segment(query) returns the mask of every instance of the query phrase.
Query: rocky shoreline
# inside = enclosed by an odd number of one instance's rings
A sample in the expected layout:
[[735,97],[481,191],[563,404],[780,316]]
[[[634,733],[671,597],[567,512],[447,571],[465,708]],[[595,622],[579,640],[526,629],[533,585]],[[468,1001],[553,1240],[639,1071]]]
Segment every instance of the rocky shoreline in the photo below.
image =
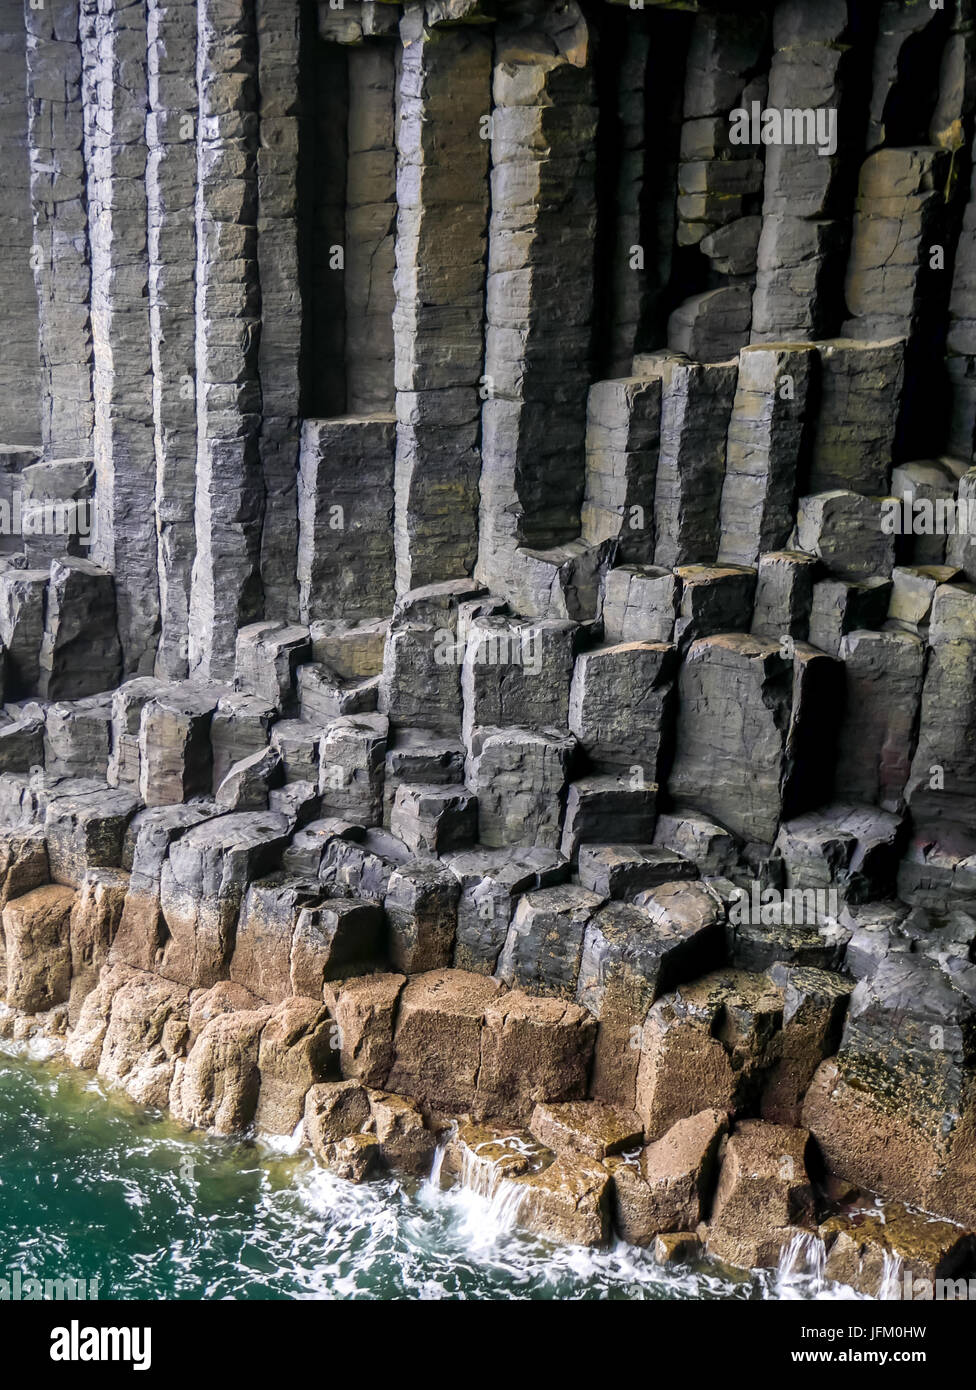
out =
[[[436,1158],[443,1173],[506,1206],[517,1224],[555,1241],[599,1247],[616,1237],[651,1249],[662,1264],[706,1255],[726,1266],[775,1269],[801,1238],[821,1241],[824,1277],[873,1296],[902,1297],[902,1280],[966,1277],[976,1255],[964,1168],[938,1167],[944,1153],[920,1125],[941,1100],[909,1052],[901,1076],[876,1049],[892,1035],[869,1029],[881,982],[946,978],[928,957],[893,952],[861,982],[823,966],[777,960],[761,971],[728,963],[757,946],[725,919],[730,880],[694,877],[694,860],[654,847],[583,851],[578,879],[620,868],[663,882],[639,891],[640,907],[569,881],[517,893],[537,851],[493,851],[494,874],[472,880],[482,897],[502,880],[512,916],[498,977],[434,963],[452,949],[473,854],[392,859],[393,836],[318,819],[291,831],[280,813],[223,812],[204,802],[144,808],[108,827],[103,793],[67,783],[47,789],[49,825],[6,829],[2,887],[7,1003],[0,1007],[0,1037],[43,1042],[50,1051],[186,1125],[230,1136],[294,1137],[330,1170],[355,1183],[392,1171],[424,1177]],[[865,949],[878,933],[849,919],[814,932],[821,952]],[[318,879],[272,867],[266,854],[310,853],[320,856]],[[911,1143],[929,1167],[866,1188]],[[579,963],[574,988],[544,982],[566,968],[563,946],[575,917]],[[915,1210],[927,1179],[949,1221]],[[52,864],[75,864],[76,884],[49,882]],[[430,969],[403,973],[387,968],[411,953]],[[872,1094],[858,1078],[872,1067],[890,1089]],[[90,867],[115,844],[120,867]],[[901,1026],[923,1020],[917,994]],[[100,804],[98,823],[77,812]]]
[[529,1231],[591,1247],[620,1236],[668,1261],[700,1253],[737,1268],[772,1268],[813,1242],[828,1277],[876,1297],[912,1278],[966,1277],[976,1261],[976,548],[969,524],[976,492],[976,30],[970,0],[784,0],[751,6],[692,0],[427,0],[426,4],[276,0],[1,0],[3,64],[27,99],[0,98],[0,172],[10,190],[0,274],[12,325],[0,359],[0,1036],[47,1043],[137,1101],[219,1135],[300,1136],[321,1163],[352,1181],[432,1166],[506,1203]]

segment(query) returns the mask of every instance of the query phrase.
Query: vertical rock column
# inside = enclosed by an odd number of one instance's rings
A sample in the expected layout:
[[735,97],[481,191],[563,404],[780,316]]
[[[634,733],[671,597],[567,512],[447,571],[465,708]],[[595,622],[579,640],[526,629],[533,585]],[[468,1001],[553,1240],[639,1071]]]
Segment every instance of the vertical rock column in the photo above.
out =
[[41,442],[50,457],[80,455],[91,451],[93,417],[89,299],[91,282],[88,240],[88,217],[83,146],[82,71],[77,0],[54,0],[38,10],[26,4],[30,185],[34,223],[32,259],[38,303],[41,388]]
[[260,308],[257,256],[257,51],[253,0],[198,0],[197,80],[199,97],[196,296],[195,306],[198,418],[195,514],[196,544],[190,603],[190,672],[219,680],[233,675],[237,630],[262,616],[262,593],[259,568],[264,490],[258,441],[261,407],[258,359]]
[[711,563],[717,556],[720,532],[720,499],[726,461],[727,436],[737,380],[737,362],[706,364],[670,359],[662,362],[663,384],[660,445],[654,498],[655,564],[666,567],[694,563]]
[[159,620],[155,511],[155,451],[152,400],[153,383],[150,347],[146,124],[148,101],[147,70],[147,27],[145,3],[82,1],[85,133],[91,248],[91,313],[94,350],[94,446],[96,481],[96,535],[92,558],[116,576],[118,618],[125,674],[147,674],[153,670]]
[[262,313],[258,362],[263,408],[259,446],[264,485],[264,521],[261,546],[261,569],[265,614],[269,618],[294,619],[297,615],[296,555],[297,551],[297,486],[299,439],[299,365],[302,317],[298,270],[298,182],[299,122],[298,115],[299,9],[294,0],[256,0],[260,110],[260,140],[257,156],[258,198],[257,249]]
[[395,57],[392,43],[377,41],[348,49],[349,92],[345,283],[347,408],[352,415],[383,413],[394,410],[394,334],[393,330],[396,223]]
[[860,58],[854,46],[847,3],[812,6],[805,0],[780,0],[773,17],[773,52],[769,82],[769,107],[824,110],[822,121],[836,120],[837,150],[823,154],[816,143],[772,145],[766,150],[762,226],[753,309],[752,342],[771,342],[791,338],[807,339],[837,333],[843,312],[842,278],[853,189],[848,172],[856,162],[855,148],[863,129],[863,78],[855,69]]
[[677,180],[677,246],[684,248],[686,265],[692,265],[695,246],[701,253],[694,276],[689,275],[689,289],[696,281],[702,292],[694,293],[674,310],[668,322],[668,347],[701,361],[725,361],[749,340],[760,193],[763,179],[763,147],[730,143],[730,112],[765,98],[766,81],[764,73],[768,18],[765,14],[701,12],[695,15],[686,68],[680,165]]
[[629,14],[619,69],[615,75],[617,134],[620,146],[616,193],[616,223],[614,231],[609,336],[609,377],[629,377],[642,326],[646,318],[651,269],[635,269],[632,263],[632,247],[644,245],[643,214],[645,205],[644,174],[648,151],[646,147],[647,128],[645,98],[650,32],[632,22],[634,17]]
[[754,566],[761,552],[778,550],[787,542],[793,525],[798,481],[808,443],[807,404],[812,370],[818,365],[814,347],[781,346],[768,348],[753,346],[742,350],[739,357],[739,371],[727,443],[726,470],[721,502],[721,538],[718,557],[720,563]]
[[906,149],[884,148],[871,155],[861,167],[857,204],[845,290],[850,317],[843,330],[847,337],[874,341],[913,335],[923,319],[931,319],[933,303],[939,304],[943,275],[931,266],[931,247],[945,241],[945,192],[951,159],[949,153],[930,146]]
[[504,596],[513,591],[521,545],[544,549],[563,545],[577,537],[584,482],[585,419],[593,305],[593,243],[596,221],[594,137],[597,118],[588,28],[576,4],[567,4],[526,30],[505,26],[498,29],[492,125],[492,210],[490,235],[485,372],[490,397],[484,405],[478,578]]
[[957,247],[950,301],[946,349],[946,366],[950,388],[950,409],[947,444],[950,454],[967,461],[971,460],[976,452],[976,161],[974,161],[968,201],[964,211],[959,241]]
[[401,23],[402,54],[397,121],[398,148],[395,334],[397,406],[395,545],[398,591],[466,575],[474,565],[477,547],[480,396],[486,234],[488,217],[488,146],[481,120],[490,112],[491,37],[480,27],[427,28],[420,5],[409,5]]
[[160,633],[155,670],[161,676],[175,680],[187,676],[190,585],[195,544],[194,517],[196,438],[195,319],[190,311],[196,251],[195,218],[197,108],[196,71],[197,0],[148,0],[149,113],[146,127],[148,151],[146,174],[149,235],[149,303],[153,372],[153,418],[155,433],[157,544],[160,606]]
[[23,0],[2,0],[0,7],[0,183],[5,193],[0,215],[0,302],[4,307],[4,331],[0,339],[0,439],[12,445],[33,445],[40,441],[38,333],[38,305],[31,269],[31,250],[33,240],[27,132],[27,107],[24,94],[25,52],[26,43]]

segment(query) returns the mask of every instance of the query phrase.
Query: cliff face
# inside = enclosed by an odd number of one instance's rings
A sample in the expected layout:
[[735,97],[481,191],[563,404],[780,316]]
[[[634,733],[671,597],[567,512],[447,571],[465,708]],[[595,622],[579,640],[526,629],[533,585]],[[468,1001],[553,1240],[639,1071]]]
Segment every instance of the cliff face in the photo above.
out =
[[[696,1228],[721,1259],[762,1265],[852,1184],[976,1225],[976,335],[976,33],[970,0],[780,0],[769,5],[432,0],[425,4],[272,0],[54,0],[1,3],[4,342],[0,343],[0,611],[4,697],[0,765],[3,1030],[60,1037],[70,1058],[195,1126],[305,1133],[320,1158],[356,1178],[379,1162],[420,1170],[446,1116],[471,1116],[451,1159],[523,1183],[523,1219],[571,1240],[650,1239]],[[837,1215],[826,1229],[838,1273],[875,1290],[884,1232],[857,1241]],[[907,1216],[904,1257],[945,1274],[969,1249],[954,1226],[927,1243]],[[514,1125],[532,1129],[536,1158],[505,1142]]]

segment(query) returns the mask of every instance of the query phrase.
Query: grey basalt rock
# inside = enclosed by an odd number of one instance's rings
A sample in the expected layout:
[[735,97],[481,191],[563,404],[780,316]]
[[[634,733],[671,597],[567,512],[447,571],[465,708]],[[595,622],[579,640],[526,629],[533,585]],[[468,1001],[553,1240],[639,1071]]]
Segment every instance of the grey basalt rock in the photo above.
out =
[[879,805],[887,811],[899,811],[908,777],[925,666],[925,651],[922,642],[911,634],[894,631],[871,632],[855,631],[842,638],[838,656],[844,664],[846,688],[845,715],[840,727],[834,793],[840,799]]
[[657,642],[670,642],[673,637],[681,590],[681,581],[674,570],[652,565],[621,565],[610,569],[604,577],[602,615],[605,640],[610,643],[642,641]]
[[593,545],[612,538],[618,540],[616,560],[644,564],[653,558],[654,538],[652,506],[660,436],[661,378],[626,378],[599,382],[590,387],[587,402],[586,461],[586,487],[581,513],[581,539]]
[[461,671],[464,737],[469,745],[474,728],[488,726],[503,727],[515,724],[537,730],[566,729],[569,711],[569,694],[577,641],[577,624],[553,619],[515,620],[499,617],[480,617],[473,620],[466,634]]
[[557,851],[536,846],[530,849],[517,846],[503,849],[472,849],[450,858],[447,863],[461,886],[457,910],[457,928],[454,964],[458,969],[489,975],[494,974],[519,897],[530,891],[564,882],[568,879],[570,866]]
[[88,251],[88,211],[84,193],[86,184],[79,12],[74,5],[25,10],[30,191],[33,226],[32,266],[37,293],[40,367],[40,440],[50,451],[75,453],[90,449],[93,423],[91,310],[91,269]]
[[872,496],[886,493],[903,385],[905,340],[891,336],[872,343],[845,338],[830,339],[819,344],[821,393],[814,431],[807,492],[846,489]]
[[149,317],[153,360],[153,416],[158,530],[157,553],[160,599],[160,627],[156,672],[173,680],[188,675],[188,617],[192,568],[195,550],[194,509],[196,446],[196,390],[196,336],[194,315],[186,313],[186,266],[196,259],[195,203],[197,170],[195,131],[198,104],[196,86],[197,0],[147,0],[147,53],[148,89],[146,187],[148,221]]
[[283,817],[265,812],[244,812],[218,816],[191,828],[173,842],[161,873],[160,906],[168,935],[158,969],[163,975],[191,987],[208,987],[223,977],[233,954],[238,913],[249,882],[273,870],[287,839],[287,823]]
[[717,555],[720,537],[719,506],[726,459],[726,441],[736,385],[737,365],[734,361],[708,365],[679,359],[663,363],[663,388],[660,445],[654,503],[657,536],[654,563],[667,566],[712,562]]
[[478,834],[482,844],[495,849],[523,844],[554,850],[559,846],[565,785],[569,777],[575,744],[571,736],[513,728],[475,728],[465,770],[466,785],[477,794]]
[[850,580],[863,580],[877,576],[888,578],[894,565],[894,536],[885,526],[881,498],[863,496],[851,491],[838,489],[801,498],[798,505],[795,539],[795,548],[817,556],[833,576]]
[[44,765],[47,774],[57,776],[107,776],[112,716],[113,697],[107,693],[73,702],[59,702],[47,707],[44,719]]
[[189,673],[204,679],[228,679],[233,673],[236,631],[261,617],[260,567],[264,485],[259,443],[261,398],[258,372],[260,283],[257,254],[258,122],[256,118],[258,50],[254,8],[240,0],[230,5],[214,0],[198,0],[197,70],[199,101],[195,219],[196,244],[195,283],[197,444],[194,516],[196,541],[189,605]]
[[86,559],[72,557],[52,562],[46,598],[45,621],[39,656],[38,692],[44,699],[76,699],[111,689],[118,683],[122,667],[122,653],[116,628],[115,585],[113,575]]
[[679,806],[703,810],[741,838],[772,844],[778,821],[786,734],[792,698],[792,664],[783,658],[778,645],[741,634],[708,637],[692,645],[679,674],[679,710],[675,758],[668,785]]
[[333,721],[321,739],[318,781],[324,815],[339,816],[367,826],[380,826],[383,818],[383,781],[389,722],[381,715],[343,716]]
[[234,764],[261,752],[268,746],[276,715],[274,702],[242,692],[227,692],[220,695],[209,729],[213,769],[213,787],[215,791]]
[[516,17],[497,27],[491,122],[492,193],[489,238],[484,372],[489,393],[482,412],[482,470],[477,574],[504,595],[521,546],[543,550],[572,541],[577,536],[584,485],[585,415],[593,305],[593,280],[588,268],[596,222],[595,151],[593,140],[597,116],[590,27],[577,4],[535,16],[528,31]]
[[615,835],[639,843],[647,841],[653,835],[658,784],[646,779],[644,767],[635,763],[627,772],[589,775],[570,782],[566,796],[566,805],[560,849],[563,855],[572,860],[576,858],[581,845],[587,843],[606,843]]
[[389,612],[394,596],[393,544],[391,521],[393,507],[395,420],[391,414],[304,421],[298,485],[298,577],[301,613],[304,622],[325,618],[375,619]]
[[629,643],[591,649],[577,657],[570,692],[568,724],[594,767],[605,770],[618,766],[642,766],[648,781],[656,782],[663,749],[668,746],[673,708],[671,696],[677,671],[677,654],[673,645],[661,643]]
[[396,731],[387,750],[384,777],[384,824],[388,829],[398,787],[403,783],[443,786],[462,783],[464,779],[464,749],[460,742],[435,736],[426,731],[406,728]]
[[484,367],[482,333],[485,299],[484,267],[489,215],[489,142],[481,128],[482,117],[491,107],[492,39],[481,27],[429,28],[421,5],[409,5],[401,18],[402,63],[397,79],[397,219],[394,329],[397,399],[395,545],[398,594],[434,580],[456,578],[471,571],[477,554],[480,382]]
[[581,885],[605,898],[626,899],[640,891],[683,878],[697,878],[699,871],[696,863],[675,851],[650,845],[607,844],[581,846],[579,851],[578,872]]
[[49,567],[42,570],[10,569],[0,573],[0,638],[6,655],[5,692],[7,698],[21,698],[39,693],[41,647],[44,634],[46,594],[50,573]]
[[818,361],[812,346],[775,346],[743,348],[739,358],[739,370],[729,429],[720,519],[721,531],[718,562],[754,566],[760,553],[784,546],[791,532],[797,487],[809,441],[809,422],[814,410],[807,405]]
[[157,695],[163,696],[168,692],[167,682],[151,677],[136,677],[115,688],[111,698],[111,747],[106,774],[106,778],[110,786],[138,790],[140,785],[140,759],[139,734],[142,712],[145,705]]
[[805,641],[809,635],[815,576],[819,573],[818,559],[798,551],[773,551],[758,556],[756,589],[750,630],[754,636],[777,639],[785,635]]
[[82,93],[85,112],[85,159],[91,277],[91,321],[93,356],[93,444],[96,480],[96,522],[92,558],[117,576],[118,623],[126,675],[151,674],[160,620],[155,515],[155,458],[150,338],[146,120],[148,111],[147,12],[143,6],[114,6],[83,9],[80,32],[83,69]]
[[401,783],[397,789],[390,821],[390,831],[416,853],[440,856],[460,849],[476,840],[478,831],[478,803],[476,797],[463,785],[429,785]]
[[578,886],[562,885],[531,892],[522,897],[512,919],[496,972],[497,978],[513,986],[523,986],[535,993],[572,1000],[575,995],[585,932],[589,921],[602,904],[603,898]]
[[222,691],[218,688],[207,688],[187,682],[175,685],[163,693],[151,697],[142,708],[139,727],[139,787],[141,798],[147,806],[181,803],[195,796],[206,796],[211,793],[213,780],[210,728]]

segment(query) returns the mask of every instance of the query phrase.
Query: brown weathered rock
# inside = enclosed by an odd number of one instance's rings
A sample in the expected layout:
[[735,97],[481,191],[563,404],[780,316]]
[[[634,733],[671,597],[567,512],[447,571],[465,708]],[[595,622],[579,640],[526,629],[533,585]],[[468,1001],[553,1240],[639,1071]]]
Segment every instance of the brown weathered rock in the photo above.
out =
[[170,1098],[170,1107],[175,1117],[194,1127],[212,1129],[219,1134],[228,1135],[243,1132],[254,1119],[260,1088],[259,1049],[262,1032],[272,1014],[269,1007],[257,1010],[239,1010],[218,1014],[207,1023],[195,1041],[186,1059],[177,1063]]
[[371,1118],[368,1092],[357,1081],[347,1081],[319,1083],[310,1088],[305,1099],[304,1113],[305,1133],[313,1151],[320,1160],[330,1166],[334,1146],[350,1136],[359,1134]]
[[425,1125],[422,1113],[417,1103],[409,1098],[380,1091],[370,1091],[369,1098],[372,1121],[382,1160],[389,1168],[419,1176],[429,1173],[437,1143],[435,1135]]
[[316,1000],[293,997],[284,1001],[274,1009],[261,1032],[258,1059],[260,1086],[254,1118],[258,1130],[281,1135],[291,1135],[302,1120],[307,1092],[336,1068],[336,1058],[332,1046],[332,1021],[326,1008]]
[[122,1087],[136,1103],[162,1108],[168,1104],[178,1058],[183,1058],[188,1039],[189,993],[184,987],[141,971],[127,971],[111,998],[110,1010],[98,1067],[98,1074],[111,1083]]
[[2,916],[6,955],[6,1000],[9,1005],[29,1013],[40,1012],[65,1001],[69,998],[71,970],[70,921],[77,894],[70,888],[50,885],[37,888],[18,898],[8,900]]
[[605,1158],[641,1146],[643,1134],[638,1116],[622,1107],[595,1101],[573,1101],[560,1103],[545,1102],[536,1105],[529,1121],[530,1131],[541,1144],[559,1154],[582,1154],[601,1161]]
[[120,923],[131,876],[122,870],[102,870],[89,870],[83,879],[71,913],[70,930],[71,979],[69,1005],[69,1021],[72,1026],[77,1023],[83,1002],[95,986],[102,968],[107,962]]
[[827,1249],[825,1277],[850,1287],[872,1298],[904,1299],[907,1288],[914,1290],[915,1280],[929,1281],[930,1291],[920,1291],[922,1297],[932,1298],[931,1286],[936,1279],[949,1279],[969,1267],[976,1245],[973,1235],[963,1228],[908,1209],[898,1203],[887,1203],[881,1212],[870,1210],[830,1217],[819,1229]]
[[588,1246],[605,1245],[609,1233],[610,1175],[604,1166],[583,1157],[561,1158],[542,1170],[513,1180],[518,1189],[518,1221],[521,1226],[556,1242]]
[[726,1263],[743,1267],[776,1264],[788,1228],[811,1225],[815,1218],[814,1196],[805,1164],[810,1135],[808,1131],[749,1119],[739,1122],[725,1147],[708,1233],[708,1252]]
[[596,1030],[595,1022],[584,1008],[555,999],[539,999],[516,988],[486,1006],[481,1041],[481,1061],[474,1104],[479,1113],[526,1121],[536,1102],[580,1099],[584,1097]]
[[474,1101],[482,1068],[482,1037],[488,1009],[504,989],[496,980],[458,970],[448,969],[428,972],[408,980],[400,998],[394,1040],[394,1059],[386,1087],[393,1092],[406,1094],[433,1108],[457,1113],[469,1109]]
[[614,1180],[613,1211],[615,1226],[624,1239],[633,1244],[647,1246],[658,1234],[695,1228],[708,1214],[718,1171],[719,1145],[728,1128],[728,1117],[723,1111],[710,1109],[677,1122],[660,1139],[643,1149],[636,1166],[616,1160],[609,1164]]
[[751,1105],[766,1073],[778,1058],[778,1031],[782,1022],[783,997],[765,976],[732,970],[717,971],[657,1001],[634,1037],[640,1051],[635,1110],[643,1121],[648,1140],[660,1138],[674,1123],[709,1107],[733,1113]]
[[337,1025],[340,1067],[343,1076],[357,1080],[368,1086],[384,1086],[394,1060],[393,1031],[398,1002],[407,978],[397,974],[375,974],[326,983],[323,994]]

